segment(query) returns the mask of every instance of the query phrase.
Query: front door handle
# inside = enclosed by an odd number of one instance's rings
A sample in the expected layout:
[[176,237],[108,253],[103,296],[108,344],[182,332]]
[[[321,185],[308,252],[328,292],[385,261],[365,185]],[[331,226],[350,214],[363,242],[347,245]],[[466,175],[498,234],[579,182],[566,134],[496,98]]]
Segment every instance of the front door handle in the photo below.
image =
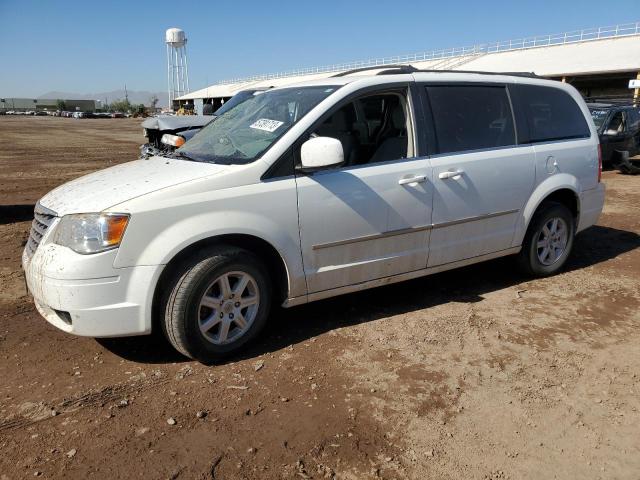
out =
[[399,185],[404,185],[424,182],[427,178],[426,175],[416,175],[416,176],[405,178],[400,179],[398,182]]
[[460,177],[464,172],[463,170],[457,170],[455,171],[446,171],[439,173],[438,178],[441,179],[448,179],[452,178],[456,179]]

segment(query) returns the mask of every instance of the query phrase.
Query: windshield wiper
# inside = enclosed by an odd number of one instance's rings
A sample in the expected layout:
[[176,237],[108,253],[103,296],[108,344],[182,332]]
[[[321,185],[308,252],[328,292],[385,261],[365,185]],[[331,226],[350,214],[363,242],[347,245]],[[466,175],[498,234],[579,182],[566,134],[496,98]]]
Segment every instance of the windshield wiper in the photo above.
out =
[[191,161],[200,161],[180,151],[175,151],[171,154],[167,156],[170,158],[179,158]]

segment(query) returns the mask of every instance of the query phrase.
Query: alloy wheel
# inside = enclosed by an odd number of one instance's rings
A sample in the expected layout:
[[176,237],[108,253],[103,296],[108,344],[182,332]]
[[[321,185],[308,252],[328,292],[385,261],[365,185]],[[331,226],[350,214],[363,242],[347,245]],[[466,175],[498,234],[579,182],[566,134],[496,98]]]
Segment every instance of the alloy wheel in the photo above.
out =
[[198,314],[198,321],[200,332],[210,342],[217,345],[227,344],[236,341],[248,331],[256,317],[260,302],[259,290],[255,279],[246,272],[238,271],[231,271],[223,274],[216,278],[207,288],[199,303]]
[[548,220],[540,231],[537,240],[537,254],[539,262],[546,266],[550,266],[559,260],[565,251],[568,241],[568,234],[569,230],[565,221],[559,217],[555,217]]

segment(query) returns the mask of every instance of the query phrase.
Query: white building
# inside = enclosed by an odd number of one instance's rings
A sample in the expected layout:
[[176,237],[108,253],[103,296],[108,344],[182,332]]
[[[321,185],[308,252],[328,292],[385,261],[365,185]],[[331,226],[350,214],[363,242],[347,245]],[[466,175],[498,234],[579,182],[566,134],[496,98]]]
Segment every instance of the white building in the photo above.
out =
[[312,68],[224,81],[206,88],[192,92],[177,99],[180,104],[191,103],[200,113],[203,103],[213,103],[214,110],[239,91],[252,88],[266,88],[291,84],[317,78],[324,78],[349,70],[366,67],[405,64],[426,70],[456,70],[510,72],[532,72],[538,75],[571,83],[586,96],[625,96],[635,94],[627,88],[630,79],[640,78],[640,22],[610,27],[602,27],[551,35],[539,36],[460,48],[456,48]]

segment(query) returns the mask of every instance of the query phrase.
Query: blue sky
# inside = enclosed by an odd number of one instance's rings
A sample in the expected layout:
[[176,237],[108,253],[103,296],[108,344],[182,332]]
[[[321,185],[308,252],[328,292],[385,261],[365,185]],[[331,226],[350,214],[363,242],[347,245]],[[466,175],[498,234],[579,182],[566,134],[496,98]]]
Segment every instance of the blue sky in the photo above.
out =
[[639,0],[616,0],[610,3],[588,0],[487,1],[469,0],[443,1],[336,1],[332,0],[216,1],[108,0],[97,1],[53,0],[0,0],[0,52],[3,66],[0,72],[0,96],[37,96],[52,90],[87,93],[120,89],[126,83],[129,90],[166,90],[166,54],[163,42],[165,29],[175,26],[187,31],[191,90],[201,88],[222,79],[362,59],[502,40],[640,20]]

